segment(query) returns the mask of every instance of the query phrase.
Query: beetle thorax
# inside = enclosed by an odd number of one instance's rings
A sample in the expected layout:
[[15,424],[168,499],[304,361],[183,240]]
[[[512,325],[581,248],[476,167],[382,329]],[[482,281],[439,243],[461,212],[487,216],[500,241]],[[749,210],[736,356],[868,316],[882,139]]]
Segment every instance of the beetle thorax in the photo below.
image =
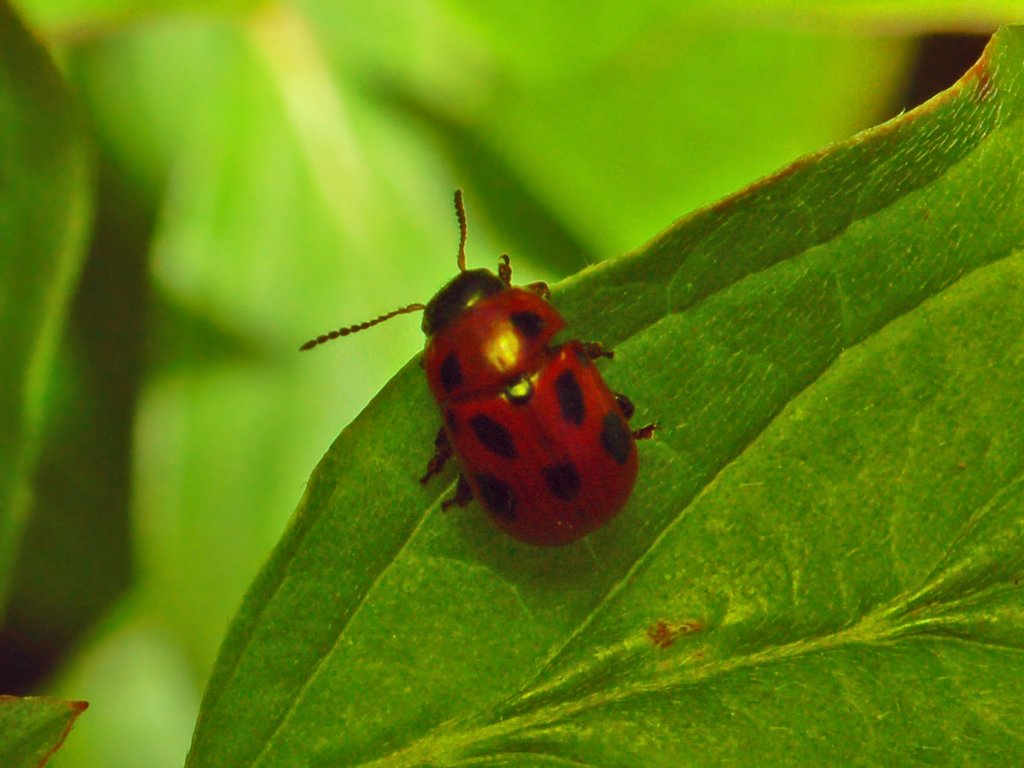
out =
[[447,284],[430,300],[425,309],[422,324],[422,330],[428,337],[432,337],[449,326],[468,309],[481,300],[507,289],[506,285],[493,273],[485,268],[461,272]]

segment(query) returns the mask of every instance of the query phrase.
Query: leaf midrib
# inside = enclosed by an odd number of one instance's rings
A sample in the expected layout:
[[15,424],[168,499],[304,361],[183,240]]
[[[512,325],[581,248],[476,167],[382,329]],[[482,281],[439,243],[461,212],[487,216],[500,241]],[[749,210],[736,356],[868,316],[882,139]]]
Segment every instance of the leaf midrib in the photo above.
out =
[[[258,754],[252,760],[251,765],[255,766],[259,764],[317,677],[321,668],[334,653],[345,635],[346,630],[359,613],[376,587],[390,571],[403,552],[432,514],[436,514],[444,494],[439,494],[434,502],[426,507],[415,525],[410,528],[407,537],[395,550],[395,554],[375,576],[349,612],[348,616],[328,648],[319,658],[300,688],[298,688],[288,705],[282,712],[273,730],[264,743]],[[332,499],[342,486],[337,484],[331,494]],[[446,492],[454,489],[454,482],[449,485]]]
[[[461,761],[462,751],[467,744],[480,744],[522,733],[532,728],[555,729],[563,721],[580,716],[592,710],[625,703],[638,696],[658,696],[747,668],[771,665],[811,654],[835,651],[858,645],[890,646],[902,641],[932,640],[931,627],[946,617],[922,618],[886,626],[892,617],[905,617],[917,592],[902,594],[894,601],[879,607],[851,626],[836,631],[763,648],[748,654],[731,656],[716,663],[690,668],[675,664],[653,681],[626,684],[613,691],[602,691],[555,703],[543,704],[533,709],[482,725],[472,721],[450,721],[398,751],[358,764],[361,768],[398,767],[428,764],[453,764]],[[639,634],[628,638],[602,654],[602,662],[637,659],[651,653],[651,641]],[[943,634],[940,639],[945,643],[974,645],[1019,652],[1023,647]],[[588,672],[592,664],[580,665]],[[564,677],[558,684],[569,682]]]

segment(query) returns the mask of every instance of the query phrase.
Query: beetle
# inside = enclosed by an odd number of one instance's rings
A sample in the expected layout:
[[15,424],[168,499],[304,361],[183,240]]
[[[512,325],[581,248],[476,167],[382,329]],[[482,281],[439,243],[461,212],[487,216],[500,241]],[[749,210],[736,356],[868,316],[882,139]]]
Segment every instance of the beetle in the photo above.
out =
[[567,325],[549,301],[550,291],[544,282],[514,287],[509,255],[501,254],[496,274],[488,269],[467,269],[465,250],[468,228],[461,190],[456,190],[454,200],[460,235],[457,261],[459,272],[427,304],[413,303],[371,320],[320,335],[299,347],[303,352],[331,340],[367,329],[400,314],[422,311],[426,342],[421,364],[444,421],[421,483],[425,484],[455,456],[461,468],[455,494],[442,502],[442,509],[466,505],[475,497],[501,529],[520,541],[543,546],[563,545],[576,541],[616,516],[630,496],[637,476],[637,440],[652,437],[656,423],[634,430],[628,425],[635,408],[626,396],[610,391],[593,360],[614,355],[599,343],[571,340],[554,346],[553,337]]

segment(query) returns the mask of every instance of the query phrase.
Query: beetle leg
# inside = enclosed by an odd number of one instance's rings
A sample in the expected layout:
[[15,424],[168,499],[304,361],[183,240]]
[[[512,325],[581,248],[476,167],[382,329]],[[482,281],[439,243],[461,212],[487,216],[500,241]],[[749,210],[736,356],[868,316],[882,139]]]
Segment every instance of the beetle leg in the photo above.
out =
[[580,342],[584,352],[589,359],[592,360],[602,357],[610,359],[614,357],[614,351],[607,349],[599,342]]
[[550,298],[551,292],[547,283],[540,281],[524,285],[525,289],[539,296],[547,302]]
[[655,431],[660,426],[656,423],[652,423],[631,432],[635,440],[643,440],[650,439],[653,435]]
[[[512,270],[508,254],[503,254],[499,257],[498,274],[499,279],[507,286],[511,286]],[[550,299],[550,290],[546,282],[539,281],[522,286],[527,290],[539,296],[546,301]]]
[[512,270],[510,264],[510,259],[508,254],[503,254],[499,257],[498,274],[499,279],[507,286],[511,285]]
[[426,472],[420,479],[420,484],[426,484],[431,477],[441,472],[447,462],[452,455],[452,449],[445,430],[442,426],[439,430],[435,439],[435,451],[428,463]]
[[632,418],[635,411],[635,407],[631,400],[626,395],[619,393],[615,393],[615,397],[622,412],[627,421]]
[[473,498],[472,491],[464,474],[460,473],[456,490],[454,496],[442,501],[442,511],[446,511],[452,505],[464,506],[470,502]]
[[[626,395],[619,393],[615,393],[615,397],[622,412],[627,421],[631,419],[635,411],[635,407],[632,402]],[[633,438],[636,440],[650,439],[653,435],[654,431],[658,428],[658,424],[652,423],[640,428],[632,431]]]

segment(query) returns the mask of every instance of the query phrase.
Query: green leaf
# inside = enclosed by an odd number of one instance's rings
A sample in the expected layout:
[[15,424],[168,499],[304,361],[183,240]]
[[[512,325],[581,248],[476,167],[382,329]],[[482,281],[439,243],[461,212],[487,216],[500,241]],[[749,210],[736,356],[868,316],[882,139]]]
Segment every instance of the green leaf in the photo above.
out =
[[556,550],[530,549],[496,533],[477,505],[440,514],[454,475],[423,488],[417,484],[438,421],[417,365],[409,364],[337,440],[315,471],[288,531],[244,600],[208,686],[188,765],[502,764],[622,764],[1016,762],[1024,758],[1021,715],[1024,543],[1024,330],[1024,28],[1005,29],[961,82],[923,107],[796,165],[705,211],[683,220],[635,255],[588,270],[558,287],[553,298],[580,338],[600,338],[617,348],[605,378],[639,405],[638,423],[656,418],[662,430],[641,448],[641,474],[633,499],[617,520],[579,545]]
[[29,498],[28,483],[38,449],[45,391],[53,355],[79,268],[89,215],[88,156],[82,126],[68,94],[46,52],[23,27],[6,4],[0,3],[0,249],[0,326],[3,330],[3,342],[0,346],[0,396],[0,594],[4,591]]
[[65,740],[75,720],[89,705],[85,702],[69,702],[46,698],[21,698],[10,696],[0,696],[0,764],[8,768],[38,768],[44,765]]
[[103,36],[142,23],[151,23],[162,18],[191,14],[194,18],[206,14],[229,18],[252,10],[260,5],[260,0],[90,0],[16,0],[15,4],[35,29],[45,28],[49,38],[63,38],[67,41],[79,41]]

